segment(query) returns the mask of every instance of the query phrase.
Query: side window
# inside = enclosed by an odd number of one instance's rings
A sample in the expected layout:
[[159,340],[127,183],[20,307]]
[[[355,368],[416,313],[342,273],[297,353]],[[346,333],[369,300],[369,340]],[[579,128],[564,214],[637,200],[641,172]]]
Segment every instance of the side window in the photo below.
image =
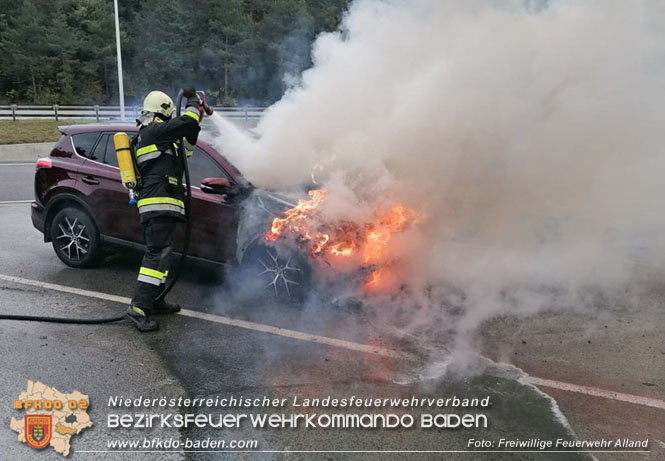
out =
[[89,159],[102,163],[104,162],[105,149],[108,137],[108,134],[102,134],[94,148],[92,156]]
[[116,155],[114,142],[113,141],[113,134],[106,134],[106,143],[104,159],[104,163],[111,166],[118,167],[117,155]]
[[196,147],[193,155],[188,158],[188,164],[192,186],[199,187],[203,179],[211,177],[223,177],[230,179],[226,173],[222,169],[207,153],[198,147]]
[[100,134],[99,132],[90,132],[88,133],[84,133],[76,134],[72,135],[72,141],[77,153],[82,156],[89,158],[93,160],[99,160],[91,155],[96,142]]

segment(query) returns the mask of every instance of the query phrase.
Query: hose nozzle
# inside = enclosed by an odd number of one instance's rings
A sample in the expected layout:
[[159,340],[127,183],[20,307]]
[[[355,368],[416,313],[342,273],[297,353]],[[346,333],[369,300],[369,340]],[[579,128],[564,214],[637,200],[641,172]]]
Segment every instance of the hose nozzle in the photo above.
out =
[[206,100],[205,92],[203,91],[197,91],[197,94],[199,97],[200,102],[201,100],[200,107],[204,111],[207,116],[211,116],[214,112],[213,108],[207,105]]

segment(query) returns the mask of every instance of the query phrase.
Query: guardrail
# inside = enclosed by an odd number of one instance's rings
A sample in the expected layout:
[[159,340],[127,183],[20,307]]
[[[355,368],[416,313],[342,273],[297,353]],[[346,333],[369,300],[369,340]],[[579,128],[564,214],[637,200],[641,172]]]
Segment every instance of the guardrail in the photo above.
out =
[[[95,119],[96,121],[120,119],[120,106],[102,106],[98,105],[90,106],[60,105],[12,105],[0,105],[0,120],[43,119]],[[265,107],[215,107],[214,110],[227,118],[248,120],[260,118]],[[137,117],[141,110],[140,106],[125,106],[125,117],[130,120]]]

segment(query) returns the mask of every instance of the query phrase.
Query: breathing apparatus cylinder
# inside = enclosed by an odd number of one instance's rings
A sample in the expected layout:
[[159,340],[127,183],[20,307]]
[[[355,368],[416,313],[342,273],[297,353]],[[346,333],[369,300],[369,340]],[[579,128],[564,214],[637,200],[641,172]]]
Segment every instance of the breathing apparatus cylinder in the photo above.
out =
[[124,187],[128,189],[130,199],[128,204],[137,204],[137,196],[136,189],[138,185],[137,181],[136,170],[134,162],[134,157],[131,151],[129,136],[123,132],[117,132],[113,138],[119,167],[121,174],[121,181]]

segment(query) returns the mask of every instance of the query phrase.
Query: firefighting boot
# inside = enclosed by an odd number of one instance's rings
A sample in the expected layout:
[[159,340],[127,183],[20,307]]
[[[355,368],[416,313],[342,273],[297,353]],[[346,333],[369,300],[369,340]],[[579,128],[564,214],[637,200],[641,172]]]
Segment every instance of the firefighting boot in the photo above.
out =
[[151,320],[148,316],[143,310],[138,307],[134,306],[129,306],[125,314],[125,318],[131,321],[136,327],[139,331],[143,332],[147,332],[157,330],[159,326],[158,322]]
[[164,314],[173,314],[179,312],[181,309],[181,305],[169,303],[162,299],[154,303],[152,309],[145,309],[145,311],[151,314],[157,314],[155,315]]

